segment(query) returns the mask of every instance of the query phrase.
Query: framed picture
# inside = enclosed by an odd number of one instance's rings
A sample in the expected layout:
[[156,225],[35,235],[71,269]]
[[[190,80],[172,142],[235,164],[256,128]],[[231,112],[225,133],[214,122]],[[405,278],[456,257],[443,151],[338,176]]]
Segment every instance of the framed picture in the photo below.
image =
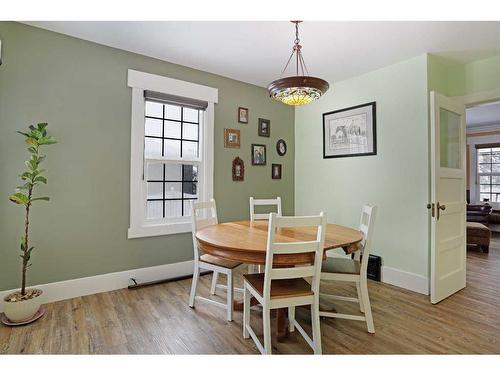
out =
[[232,129],[228,128],[230,129],[224,129],[224,147],[227,148],[240,148],[240,130],[236,129]]
[[270,124],[270,120],[259,118],[258,121],[258,134],[259,136],[270,137],[270,129],[271,125]]
[[252,144],[251,146],[251,150],[252,156],[251,154],[252,160],[252,165],[266,165],[266,147],[265,145],[257,144]]
[[282,177],[282,165],[280,164],[272,164],[272,179],[281,179]]
[[232,180],[235,181],[243,181],[244,179],[244,162],[241,158],[237,157],[233,160],[232,165]]
[[376,155],[377,151],[376,142],[376,102],[372,102],[352,107],[334,111],[323,114],[323,158],[330,158],[356,156]]
[[238,122],[247,124],[248,122],[249,109],[242,107],[238,107]]
[[278,155],[283,156],[285,155],[287,150],[287,146],[284,140],[283,139],[279,139],[276,145],[276,150],[278,154]]

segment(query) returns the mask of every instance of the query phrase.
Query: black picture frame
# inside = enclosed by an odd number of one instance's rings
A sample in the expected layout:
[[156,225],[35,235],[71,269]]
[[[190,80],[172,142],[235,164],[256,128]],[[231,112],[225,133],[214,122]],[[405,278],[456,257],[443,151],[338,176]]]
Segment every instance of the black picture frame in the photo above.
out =
[[[238,107],[238,121],[239,123],[248,124],[249,113],[249,109],[244,107]],[[246,115],[242,116],[242,114],[243,113]]]
[[271,121],[267,119],[259,118],[258,121],[258,135],[264,137],[270,137],[271,125]]
[[[368,156],[377,155],[376,119],[376,101],[371,102],[337,110],[323,113],[323,159],[346,157]],[[366,106],[366,113],[371,115],[366,117],[371,121],[371,124],[366,124],[365,132],[371,131],[371,136],[366,135],[368,141],[371,137],[371,150],[367,152],[360,152],[336,154],[327,154],[332,151],[327,149],[326,144],[327,128],[326,119],[336,117],[331,115],[337,115],[337,116],[343,112],[352,112],[354,111],[362,113],[362,111],[355,111],[365,108]],[[347,113],[345,118],[349,117]],[[354,116],[357,114],[353,114],[350,116]]]
[[[287,151],[287,147],[286,143],[283,139],[279,139],[276,144],[276,150],[279,156],[283,156],[285,155]],[[283,151],[282,149],[281,145],[282,147],[283,145]]]
[[[266,152],[266,145],[260,144],[252,144],[251,147],[251,157],[252,165],[259,166],[265,166],[266,164],[267,159]],[[263,152],[261,152],[261,156],[260,160],[255,158],[257,157],[256,152],[259,150],[263,150]]]
[[[271,175],[272,179],[281,179],[282,177],[282,164],[272,164],[271,171]],[[279,171],[275,174],[275,170]]]

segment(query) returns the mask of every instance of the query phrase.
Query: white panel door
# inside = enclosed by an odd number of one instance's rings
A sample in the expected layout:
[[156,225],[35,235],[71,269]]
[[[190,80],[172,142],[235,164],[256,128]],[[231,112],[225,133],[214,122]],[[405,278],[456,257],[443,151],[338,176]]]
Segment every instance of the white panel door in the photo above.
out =
[[466,282],[466,173],[465,106],[458,101],[432,91],[430,96],[431,120],[431,202],[430,206],[431,214],[431,302],[435,304],[465,287]]

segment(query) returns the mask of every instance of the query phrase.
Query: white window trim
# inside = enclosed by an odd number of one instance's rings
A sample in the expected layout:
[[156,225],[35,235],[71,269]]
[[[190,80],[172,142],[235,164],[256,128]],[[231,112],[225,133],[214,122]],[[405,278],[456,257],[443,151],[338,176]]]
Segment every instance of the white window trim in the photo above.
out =
[[213,197],[214,143],[214,104],[218,102],[218,89],[193,83],[128,69],[128,87],[132,87],[131,138],[130,195],[130,225],[128,232],[128,239],[191,232],[190,218],[186,217],[186,221],[156,224],[148,224],[145,219],[146,207],[146,183],[143,178],[144,148],[144,91],[149,90],[189,98],[207,101],[208,106],[204,113],[203,129],[200,141],[202,161],[200,173],[201,177],[201,182],[199,199],[206,202]]

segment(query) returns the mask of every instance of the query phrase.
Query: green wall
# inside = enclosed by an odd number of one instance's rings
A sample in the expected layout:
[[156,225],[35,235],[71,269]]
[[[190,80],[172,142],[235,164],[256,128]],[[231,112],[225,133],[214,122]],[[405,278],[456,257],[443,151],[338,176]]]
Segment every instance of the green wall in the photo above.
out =
[[[425,207],[428,199],[428,120],[427,89],[427,56],[423,55],[406,61],[344,81],[336,82],[324,98],[313,104],[297,108],[295,123],[296,149],[295,208],[297,214],[313,213],[323,209],[327,209],[329,221],[353,227],[358,227],[362,204],[370,203],[378,206],[374,235],[374,253],[383,256],[383,265],[428,277],[428,214]],[[377,156],[372,156],[326,159],[322,159],[322,113],[365,103],[377,101]]]
[[500,88],[500,56],[495,56],[485,59],[473,61],[465,64],[461,64],[443,59],[434,55],[428,55],[428,78],[429,90],[436,90],[448,96],[458,96],[476,93],[478,92],[495,90]]
[[[20,260],[18,256],[18,245],[23,226],[22,209],[8,202],[8,196],[13,192],[27,156],[22,137],[14,132],[36,122],[48,122],[50,130],[60,143],[47,149],[48,186],[41,189],[41,193],[51,196],[51,203],[40,202],[33,208],[31,237],[35,250],[29,276],[30,284],[46,283],[136,268],[183,261],[192,259],[191,235],[185,234],[127,240],[129,221],[130,121],[131,91],[127,86],[127,69],[135,69],[219,88],[219,103],[215,108],[215,165],[214,188],[221,222],[248,218],[248,196],[265,197],[282,196],[284,214],[294,214],[294,109],[268,99],[266,89],[219,76],[16,23],[0,22],[0,37],[3,49],[0,71],[0,291],[19,286]],[[268,164],[264,167],[250,166],[250,143],[262,143],[268,146]],[[226,126],[241,129],[241,149],[223,149],[223,130]],[[238,155],[245,161],[245,182],[231,182],[231,160]],[[271,138],[257,137],[257,120],[260,116],[271,120]],[[247,107],[250,111],[250,124],[237,124],[237,106]],[[283,163],[283,180],[271,180],[271,166],[273,162]],[[280,137],[288,143],[288,153],[283,158],[276,155],[275,144]]]

